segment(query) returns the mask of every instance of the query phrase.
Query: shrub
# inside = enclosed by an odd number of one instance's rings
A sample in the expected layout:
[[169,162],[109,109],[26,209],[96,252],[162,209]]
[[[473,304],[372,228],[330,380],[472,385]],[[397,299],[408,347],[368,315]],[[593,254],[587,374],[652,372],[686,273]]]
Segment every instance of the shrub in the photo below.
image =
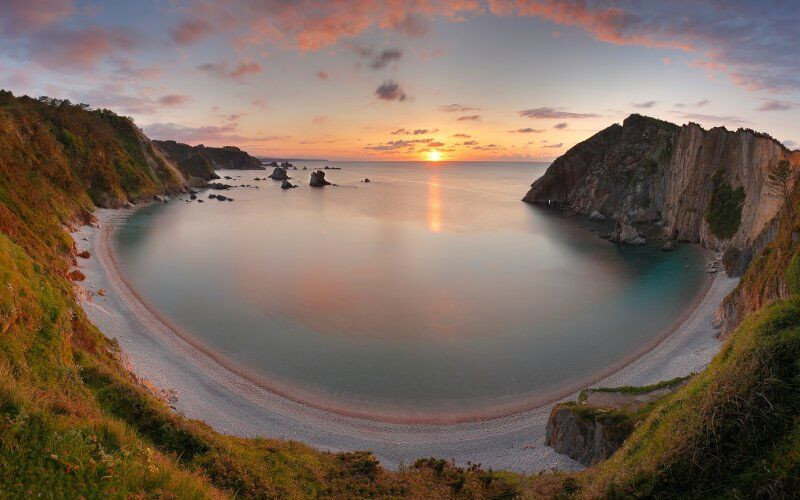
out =
[[745,197],[744,189],[741,187],[734,189],[729,185],[725,183],[719,183],[716,186],[706,211],[705,219],[712,233],[719,238],[724,239],[728,239],[735,235],[739,228],[741,221],[741,216],[742,208]]

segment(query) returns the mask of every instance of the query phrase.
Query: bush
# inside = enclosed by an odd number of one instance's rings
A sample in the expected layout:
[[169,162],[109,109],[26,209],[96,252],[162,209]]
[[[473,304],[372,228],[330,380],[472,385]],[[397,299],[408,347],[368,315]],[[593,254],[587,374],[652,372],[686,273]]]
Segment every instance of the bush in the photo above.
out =
[[711,231],[716,237],[723,239],[728,239],[735,235],[739,228],[741,221],[741,216],[742,208],[745,197],[744,189],[740,187],[734,190],[730,185],[723,183],[716,184],[716,186],[706,211],[706,215],[705,219],[708,224]]

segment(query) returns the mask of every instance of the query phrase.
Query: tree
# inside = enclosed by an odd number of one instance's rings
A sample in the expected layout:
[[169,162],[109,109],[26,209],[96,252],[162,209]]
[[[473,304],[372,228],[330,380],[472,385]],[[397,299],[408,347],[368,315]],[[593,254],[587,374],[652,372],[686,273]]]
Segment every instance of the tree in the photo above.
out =
[[790,197],[789,191],[794,175],[792,168],[788,160],[783,159],[769,169],[767,179],[771,195],[782,198],[786,207],[791,217],[794,217],[794,209]]

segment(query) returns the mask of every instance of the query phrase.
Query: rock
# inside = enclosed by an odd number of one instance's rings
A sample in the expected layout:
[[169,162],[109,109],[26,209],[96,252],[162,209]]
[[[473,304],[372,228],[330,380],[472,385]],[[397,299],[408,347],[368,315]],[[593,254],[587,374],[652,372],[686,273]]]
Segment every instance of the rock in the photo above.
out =
[[86,259],[90,258],[91,256],[90,252],[86,250],[85,250],[81,252],[76,255],[81,258]]
[[304,166],[303,165],[302,170],[307,170],[307,168],[308,167]]
[[204,203],[204,200],[200,199],[196,200],[200,203]]
[[281,168],[288,169],[293,167],[293,165],[289,162],[283,161],[280,165]]
[[97,293],[97,295],[102,296],[106,296],[106,291],[104,290],[106,289],[100,288]]
[[283,180],[280,187],[282,188],[280,189],[289,189],[296,188],[297,186],[292,184],[288,181],[287,180]]
[[545,444],[587,466],[597,463],[610,457],[623,443],[653,407],[651,403],[656,402],[673,393],[688,382],[689,378],[679,378],[639,388],[635,391],[631,391],[626,388],[599,388],[582,391],[578,400],[556,404],[551,411],[547,424]]
[[590,220],[599,222],[603,221],[607,218],[599,212],[595,210],[590,214],[589,218]]
[[607,422],[603,413],[589,414],[580,411],[569,404],[564,405],[557,405],[553,408],[547,423],[545,444],[559,453],[564,454],[587,466],[609,458],[623,443],[633,430],[633,426],[622,425],[612,420]]
[[323,187],[327,185],[331,185],[332,184],[325,179],[325,173],[321,170],[316,170],[318,171],[312,172],[310,180],[309,185],[313,187]]
[[153,197],[153,201],[158,202],[164,203],[168,203],[169,199],[167,197],[158,195],[154,195]]
[[661,250],[666,252],[669,251],[673,251],[677,249],[677,246],[675,242],[671,241],[666,241],[668,242],[665,242],[661,249]]
[[220,190],[228,190],[232,188],[233,186],[227,184],[219,183],[215,183],[217,182],[213,183],[209,183],[208,186],[209,189]]
[[76,269],[68,273],[68,277],[71,281],[76,282],[85,280],[85,275],[78,269]]
[[369,178],[366,178],[362,181],[365,183],[369,183],[371,182]]
[[190,194],[190,199],[193,200],[197,199],[197,195],[195,194]]
[[610,241],[622,244],[633,245],[642,245],[646,244],[646,240],[640,236],[638,232],[631,224],[627,218],[624,217],[617,220],[614,231],[610,237]]
[[268,177],[274,180],[286,180],[290,178],[287,174],[287,170],[284,168],[280,167],[276,167],[273,171],[271,175]]
[[[523,200],[532,203],[565,207],[575,212],[588,215],[593,207],[603,207],[605,215],[617,219],[625,214],[634,222],[660,220],[664,222],[666,239],[698,243],[711,250],[748,247],[777,216],[782,206],[781,197],[761,196],[768,187],[770,166],[787,159],[796,171],[800,162],[800,153],[787,149],[769,135],[745,129],[734,131],[719,127],[706,130],[696,123],[679,126],[654,118],[633,114],[620,125],[612,125],[573,147],[553,162],[546,172],[534,182]],[[721,188],[742,191],[746,200],[739,210],[732,210],[730,217],[738,220],[734,234],[721,234],[709,225],[706,219],[707,210],[716,196],[720,196]]]
[[752,248],[748,247],[744,249],[731,248],[724,252],[721,259],[722,267],[728,276],[733,277],[739,277],[744,274],[753,257],[753,252]]
[[328,170],[330,167],[326,165],[324,167],[325,170]]

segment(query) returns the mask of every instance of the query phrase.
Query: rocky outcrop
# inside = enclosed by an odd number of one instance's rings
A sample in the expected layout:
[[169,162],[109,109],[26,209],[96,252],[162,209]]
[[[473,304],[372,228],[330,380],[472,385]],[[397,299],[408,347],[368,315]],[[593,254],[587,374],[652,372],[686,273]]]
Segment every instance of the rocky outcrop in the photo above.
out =
[[588,389],[580,393],[579,400],[557,404],[552,410],[547,423],[545,444],[587,466],[607,459],[623,444],[625,440],[654,407],[656,403],[686,384],[689,379],[684,377],[658,383],[650,386]]
[[646,241],[632,225],[626,216],[622,216],[616,223],[615,228],[609,239],[610,241],[622,244],[633,245],[645,245]]
[[553,408],[549,418],[546,429],[546,445],[552,447],[556,452],[566,455],[587,466],[609,458],[619,448],[634,429],[633,422],[603,412],[591,413],[578,408],[574,405],[558,405]]
[[[746,249],[778,212],[781,202],[767,183],[768,170],[780,160],[787,159],[796,171],[800,166],[800,152],[789,150],[769,136],[744,129],[733,132],[720,127],[706,130],[694,123],[681,126],[639,115],[631,115],[621,125],[615,124],[576,145],[555,161],[543,176],[535,181],[523,200],[532,203],[562,206],[579,213],[588,215],[596,211],[617,220],[626,215],[633,225],[659,223],[667,239],[700,243],[713,250]],[[734,208],[718,214],[714,211],[722,206]]]
[[[185,165],[193,171],[192,175],[204,177],[208,180],[218,177],[207,177],[215,170],[224,169],[247,170],[266,170],[261,161],[235,146],[209,147],[202,145],[192,146],[174,141],[152,141],[170,159],[179,165]],[[208,171],[209,165],[213,171]]]
[[331,185],[331,183],[325,179],[325,173],[321,169],[316,171],[312,172],[310,179],[309,185],[313,187],[323,187],[327,185]]
[[280,189],[289,189],[296,188],[297,186],[292,184],[287,180],[283,180],[280,187],[282,188]]
[[290,178],[287,173],[286,169],[281,167],[275,167],[272,173],[269,177],[274,180],[287,180]]

